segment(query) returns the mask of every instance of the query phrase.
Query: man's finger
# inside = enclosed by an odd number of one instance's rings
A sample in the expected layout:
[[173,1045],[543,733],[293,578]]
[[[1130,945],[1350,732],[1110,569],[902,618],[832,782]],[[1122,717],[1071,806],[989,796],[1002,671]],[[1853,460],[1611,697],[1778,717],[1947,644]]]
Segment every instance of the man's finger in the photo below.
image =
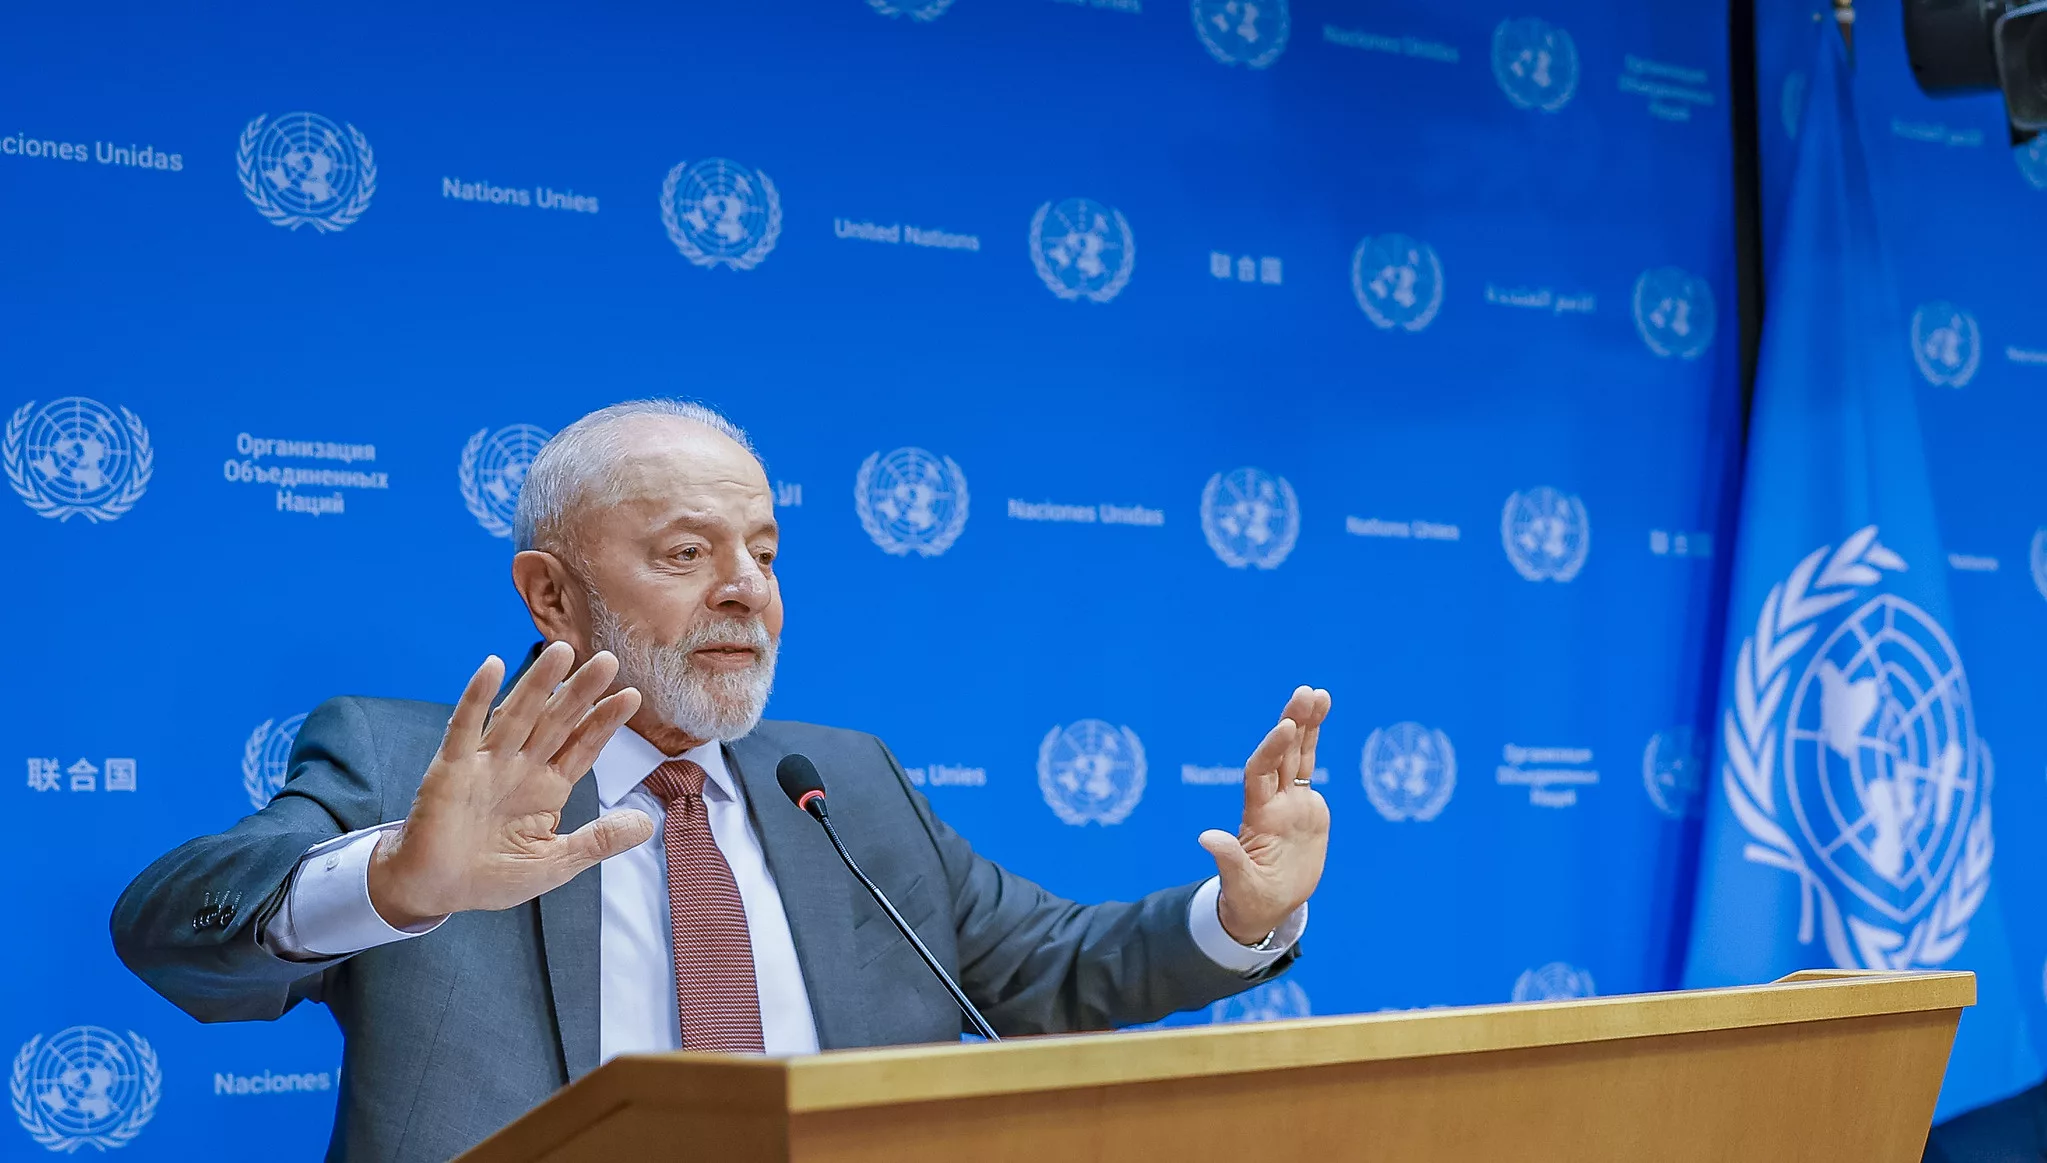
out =
[[482,733],[489,716],[490,700],[502,681],[503,662],[494,654],[487,657],[469,679],[447,725],[440,751],[441,757],[453,761],[473,754],[480,744]]
[[1279,790],[1282,769],[1288,752],[1294,747],[1297,736],[1297,725],[1290,719],[1283,719],[1267,733],[1246,764],[1244,784],[1245,807],[1247,811],[1264,804]]
[[533,756],[551,758],[573,728],[610,686],[618,670],[616,658],[607,651],[600,651],[568,677],[548,698],[523,749]]
[[559,640],[548,645],[520,678],[509,695],[496,708],[484,732],[483,745],[485,749],[507,754],[517,751],[530,735],[535,718],[550,694],[566,675],[573,662],[574,651],[567,643]]
[[1302,725],[1301,740],[1299,746],[1301,761],[1299,775],[1312,779],[1315,766],[1316,750],[1319,740],[1319,734],[1330,707],[1330,697],[1327,691],[1318,688],[1315,692],[1315,705],[1308,718],[1300,721]]
[[1305,727],[1316,721],[1317,699],[1315,689],[1304,685],[1296,688],[1291,694],[1283,712],[1284,717],[1292,719],[1298,724]]
[[1216,861],[1219,872],[1226,876],[1250,872],[1252,861],[1235,836],[1224,831],[1212,829],[1199,834],[1198,842]]
[[652,821],[645,813],[632,809],[623,809],[602,815],[565,837],[559,837],[566,871],[572,876],[595,864],[645,843],[655,833]]
[[554,768],[574,782],[586,774],[605,745],[616,731],[638,711],[642,700],[637,688],[628,687],[597,702],[580,721],[551,761]]

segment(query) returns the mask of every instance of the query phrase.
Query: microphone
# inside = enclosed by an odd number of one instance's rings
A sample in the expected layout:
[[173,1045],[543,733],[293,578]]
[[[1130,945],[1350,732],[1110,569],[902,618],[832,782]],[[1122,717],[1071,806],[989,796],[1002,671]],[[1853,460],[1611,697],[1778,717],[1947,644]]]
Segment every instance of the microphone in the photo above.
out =
[[823,781],[814,763],[804,754],[792,753],[784,757],[777,766],[776,777],[782,789],[793,803],[818,821],[849,871],[865,888],[949,993],[964,1015],[985,1039],[994,1043],[1001,1039],[875,883],[861,870],[841,840],[829,818]]

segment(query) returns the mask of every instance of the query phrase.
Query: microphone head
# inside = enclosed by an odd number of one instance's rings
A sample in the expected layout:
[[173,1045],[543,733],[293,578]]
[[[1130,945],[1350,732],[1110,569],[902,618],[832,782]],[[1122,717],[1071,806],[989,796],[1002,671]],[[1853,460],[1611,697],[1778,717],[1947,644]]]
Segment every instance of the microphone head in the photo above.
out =
[[812,810],[813,802],[821,808],[825,795],[824,782],[814,763],[807,756],[800,753],[790,753],[777,764],[776,777],[781,788],[793,803],[807,812]]

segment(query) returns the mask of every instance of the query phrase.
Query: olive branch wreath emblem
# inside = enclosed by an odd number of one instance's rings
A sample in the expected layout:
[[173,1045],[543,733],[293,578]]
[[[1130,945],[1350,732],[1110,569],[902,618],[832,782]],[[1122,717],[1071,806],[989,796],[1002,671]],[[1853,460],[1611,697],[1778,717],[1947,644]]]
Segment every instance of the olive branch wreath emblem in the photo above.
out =
[[1105,303],[1116,297],[1129,281],[1133,272],[1137,250],[1134,235],[1127,220],[1119,210],[1108,208],[1122,241],[1121,261],[1114,275],[1102,286],[1093,290],[1069,286],[1061,280],[1044,254],[1043,230],[1054,203],[1045,202],[1034,212],[1029,231],[1029,249],[1034,268],[1046,286],[1060,299],[1070,301],[1084,298],[1095,303]]
[[90,522],[111,521],[128,512],[145,492],[153,471],[153,450],[147,430],[134,412],[126,407],[119,408],[123,425],[133,443],[131,469],[119,492],[96,505],[71,504],[50,497],[30,476],[24,454],[27,430],[37,402],[29,400],[13,413],[0,440],[0,457],[9,483],[29,508],[42,516],[63,521],[73,516],[85,516]]
[[1261,570],[1272,570],[1284,563],[1296,545],[1300,526],[1299,504],[1295,490],[1285,478],[1253,469],[1276,484],[1282,505],[1280,532],[1269,545],[1247,554],[1231,545],[1218,509],[1225,473],[1213,474],[1203,488],[1200,505],[1202,531],[1211,550],[1227,567],[1240,569],[1254,565]]
[[938,19],[951,5],[954,0],[925,0],[920,4],[903,3],[898,0],[868,0],[869,6],[882,15],[892,17],[907,15],[914,21],[928,22]]
[[778,190],[764,171],[731,163],[737,168],[743,168],[759,181],[764,195],[767,213],[761,237],[746,251],[736,255],[713,254],[700,247],[684,226],[675,208],[676,194],[690,163],[685,161],[676,163],[669,171],[663,183],[660,200],[662,221],[671,241],[682,255],[699,267],[712,267],[722,263],[735,270],[750,270],[759,264],[775,247],[782,229],[782,214]]
[[10,1096],[13,1110],[22,1126],[38,1144],[52,1151],[69,1154],[88,1144],[102,1151],[122,1147],[136,1137],[153,1116],[161,1096],[161,1072],[157,1055],[149,1043],[133,1030],[128,1032],[128,1043],[136,1057],[141,1086],[136,1102],[119,1124],[104,1132],[82,1135],[68,1135],[46,1121],[31,1092],[31,1072],[37,1053],[43,1043],[42,1034],[34,1035],[21,1049],[11,1065]]
[[966,477],[960,466],[949,456],[941,457],[928,453],[922,453],[934,462],[941,462],[952,484],[954,503],[953,512],[944,525],[926,541],[907,541],[898,537],[881,523],[874,511],[874,500],[871,490],[874,475],[882,459],[882,453],[874,452],[864,460],[856,474],[855,489],[856,512],[863,529],[874,543],[890,555],[906,556],[913,551],[924,557],[936,557],[947,551],[963,532],[969,516],[970,498]]
[[1121,823],[1141,800],[1147,781],[1147,763],[1144,748],[1138,736],[1127,726],[1120,727],[1098,720],[1092,722],[1121,740],[1128,752],[1131,771],[1130,782],[1114,800],[1093,812],[1085,811],[1069,803],[1055,776],[1057,749],[1068,733],[1091,722],[1084,720],[1077,723],[1053,727],[1041,741],[1037,766],[1041,793],[1048,806],[1063,823],[1080,827],[1092,821],[1106,826]]
[[1844,913],[1830,890],[1779,821],[1775,799],[1780,712],[1789,684],[1791,662],[1816,634],[1818,617],[1857,598],[1887,572],[1905,571],[1905,560],[1877,540],[1877,526],[1866,526],[1835,547],[1823,546],[1807,556],[1765,597],[1753,635],[1743,641],[1737,655],[1733,706],[1723,716],[1723,787],[1731,809],[1751,838],[1742,850],[1745,859],[1797,875],[1801,886],[1799,942],[1808,945],[1814,938],[1815,903],[1826,947],[1837,966],[1882,969],[1938,966],[1957,954],[1967,935],[1967,925],[1988,892],[1994,844],[1988,798],[1989,752],[1978,739],[1984,758],[1983,797],[1947,887],[1930,913],[1904,934]]
[[375,192],[377,173],[373,152],[365,136],[352,124],[343,124],[357,155],[357,172],[353,190],[347,202],[337,209],[324,215],[298,214],[279,206],[259,179],[256,167],[256,150],[269,117],[260,115],[248,123],[240,138],[237,155],[238,176],[246,195],[264,217],[276,225],[293,230],[308,223],[321,233],[338,231],[354,223],[367,208]]

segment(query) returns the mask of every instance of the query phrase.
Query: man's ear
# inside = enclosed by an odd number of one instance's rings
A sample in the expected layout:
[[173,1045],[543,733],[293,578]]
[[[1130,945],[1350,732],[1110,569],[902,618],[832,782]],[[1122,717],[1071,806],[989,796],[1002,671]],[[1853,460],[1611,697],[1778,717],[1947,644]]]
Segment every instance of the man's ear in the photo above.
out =
[[512,564],[512,581],[523,600],[536,630],[547,641],[567,641],[576,650],[579,661],[591,655],[588,638],[589,617],[584,588],[558,556],[546,551],[528,550],[515,554]]

